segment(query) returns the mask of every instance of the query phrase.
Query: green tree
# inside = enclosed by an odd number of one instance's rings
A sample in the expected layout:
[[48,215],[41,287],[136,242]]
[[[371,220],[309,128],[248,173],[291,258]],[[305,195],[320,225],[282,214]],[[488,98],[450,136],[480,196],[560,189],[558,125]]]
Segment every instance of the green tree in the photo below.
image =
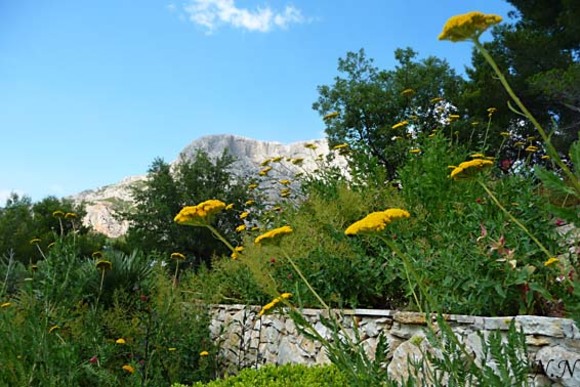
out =
[[[555,146],[561,151],[565,153],[578,134],[580,127],[580,25],[580,2],[568,0],[506,0],[517,9],[511,14],[513,21],[503,23],[494,29],[492,33],[493,39],[483,45],[488,49],[523,102],[545,128],[549,128],[554,131],[553,140]],[[524,119],[511,110],[507,104],[509,97],[479,52],[475,49],[472,58],[472,68],[467,70],[470,81],[467,87],[465,105],[473,116],[486,120],[487,108],[494,107],[498,109],[493,118],[491,132],[492,147],[496,147],[503,140],[498,134],[503,131],[510,130],[518,135],[518,139],[524,139],[535,134],[535,129]]]
[[[231,172],[231,165],[235,160],[225,152],[219,157],[212,159],[206,152],[199,150],[191,160],[183,160],[173,166],[157,158],[150,167],[144,187],[134,188],[132,194],[135,206],[127,211],[117,211],[117,216],[130,222],[126,238],[128,247],[149,251],[156,251],[168,257],[173,252],[182,253],[196,265],[202,262],[209,262],[215,254],[229,254],[223,243],[215,239],[208,229],[201,227],[185,227],[174,222],[175,215],[185,206],[195,205],[209,199],[218,199],[228,203],[233,203],[235,208],[241,209],[251,195],[242,182],[235,179]],[[238,211],[233,210],[219,214],[217,227],[222,230],[228,239],[235,243],[237,237],[234,230],[240,223]]]
[[[82,225],[81,219],[86,215],[83,204],[78,204],[69,199],[60,199],[53,196],[49,196],[34,204],[28,196],[20,196],[13,193],[7,200],[5,206],[0,209],[0,255],[13,253],[14,258],[24,263],[33,263],[42,258],[39,247],[45,251],[51,243],[57,241],[60,237],[65,238],[74,236],[78,242],[77,247],[84,245],[85,249],[80,248],[81,254],[88,255],[102,244],[102,238],[96,243],[88,243],[86,239],[90,230]],[[30,241],[35,239],[40,240],[31,244]]]
[[[363,49],[356,53],[348,52],[345,58],[340,58],[338,62],[338,71],[344,76],[336,76],[334,84],[318,86],[319,98],[312,106],[325,118],[327,136],[332,146],[346,142],[364,161],[360,160],[358,165],[377,163],[385,169],[387,178],[391,179],[395,177],[397,168],[405,158],[410,146],[409,142],[395,140],[399,138],[407,138],[410,127],[415,134],[427,132],[437,129],[449,114],[456,112],[456,108],[446,102],[453,103],[461,95],[464,82],[445,61],[434,57],[417,60],[417,53],[409,48],[395,50],[395,57],[398,63],[394,70],[381,70],[374,66],[372,59],[367,58]],[[409,124],[393,128],[396,124],[405,121]]]

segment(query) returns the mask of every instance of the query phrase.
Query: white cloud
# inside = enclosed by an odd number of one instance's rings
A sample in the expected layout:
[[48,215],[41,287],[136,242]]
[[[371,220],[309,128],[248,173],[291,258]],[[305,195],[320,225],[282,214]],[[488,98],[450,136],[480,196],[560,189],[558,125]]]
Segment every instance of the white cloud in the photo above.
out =
[[292,6],[286,6],[283,11],[279,12],[273,10],[268,6],[262,7],[258,7],[254,10],[236,7],[234,0],[191,0],[190,3],[184,6],[184,10],[188,15],[190,21],[201,26],[206,28],[208,33],[215,31],[220,25],[230,25],[234,27],[251,31],[268,32],[276,27],[281,28],[287,28],[290,24],[297,23],[303,23],[305,20],[300,10]]

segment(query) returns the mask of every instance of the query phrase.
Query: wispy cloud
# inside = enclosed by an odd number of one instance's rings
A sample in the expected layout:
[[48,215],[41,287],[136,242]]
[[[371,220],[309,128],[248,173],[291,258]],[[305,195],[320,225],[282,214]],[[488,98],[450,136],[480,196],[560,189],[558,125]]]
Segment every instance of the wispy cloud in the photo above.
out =
[[272,10],[269,6],[262,7],[258,7],[254,10],[237,7],[234,0],[191,0],[188,4],[184,6],[184,10],[188,16],[190,21],[203,27],[210,33],[213,32],[223,25],[229,25],[234,27],[251,31],[264,32],[268,32],[276,28],[287,28],[290,24],[303,23],[305,19],[300,10],[294,6],[288,5],[281,11]]

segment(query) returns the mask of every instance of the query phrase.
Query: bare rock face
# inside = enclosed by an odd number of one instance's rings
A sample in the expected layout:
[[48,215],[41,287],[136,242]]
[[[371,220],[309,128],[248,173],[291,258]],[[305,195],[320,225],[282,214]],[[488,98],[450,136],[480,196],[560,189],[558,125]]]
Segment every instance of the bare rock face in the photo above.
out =
[[[220,157],[225,149],[236,160],[231,167],[231,172],[240,179],[247,179],[251,176],[255,176],[264,167],[260,164],[268,159],[277,158],[282,158],[284,163],[282,168],[273,168],[269,176],[276,179],[292,178],[296,172],[310,173],[321,167],[323,159],[331,152],[326,141],[322,139],[285,144],[274,142],[266,142],[233,135],[212,135],[202,137],[194,141],[182,150],[173,164],[193,159],[198,150],[205,151],[212,158]],[[71,197],[77,202],[85,202],[87,215],[83,220],[84,224],[91,227],[96,231],[113,238],[121,236],[128,230],[128,222],[121,222],[113,216],[115,208],[121,207],[128,208],[132,205],[131,189],[142,189],[147,175],[139,175],[125,178],[118,183],[105,186],[96,189],[84,191]],[[344,157],[335,152],[335,157],[331,164],[337,166],[345,172],[347,163]]]

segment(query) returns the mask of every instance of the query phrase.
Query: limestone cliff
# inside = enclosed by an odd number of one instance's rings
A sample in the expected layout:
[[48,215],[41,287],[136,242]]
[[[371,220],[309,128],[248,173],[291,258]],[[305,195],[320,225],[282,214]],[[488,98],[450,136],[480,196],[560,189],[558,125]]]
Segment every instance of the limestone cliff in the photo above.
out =
[[[297,142],[289,144],[261,141],[234,135],[212,135],[202,137],[194,141],[183,149],[173,163],[191,159],[198,149],[207,152],[210,157],[219,157],[225,150],[236,159],[232,166],[232,173],[242,179],[253,176],[262,168],[261,163],[268,158],[282,157],[285,161],[282,168],[276,168],[272,170],[272,176],[278,179],[291,178],[297,171],[309,173],[319,168],[323,158],[330,152],[326,140],[317,140]],[[139,188],[143,186],[147,175],[141,175],[128,177],[117,183],[91,190],[87,190],[71,197],[77,201],[84,201],[86,205],[87,215],[84,220],[85,224],[92,227],[96,231],[111,237],[119,237],[127,231],[128,224],[115,219],[113,215],[114,206],[131,206],[131,187]],[[332,164],[346,170],[346,159],[338,154]],[[291,161],[303,159],[296,163]]]

